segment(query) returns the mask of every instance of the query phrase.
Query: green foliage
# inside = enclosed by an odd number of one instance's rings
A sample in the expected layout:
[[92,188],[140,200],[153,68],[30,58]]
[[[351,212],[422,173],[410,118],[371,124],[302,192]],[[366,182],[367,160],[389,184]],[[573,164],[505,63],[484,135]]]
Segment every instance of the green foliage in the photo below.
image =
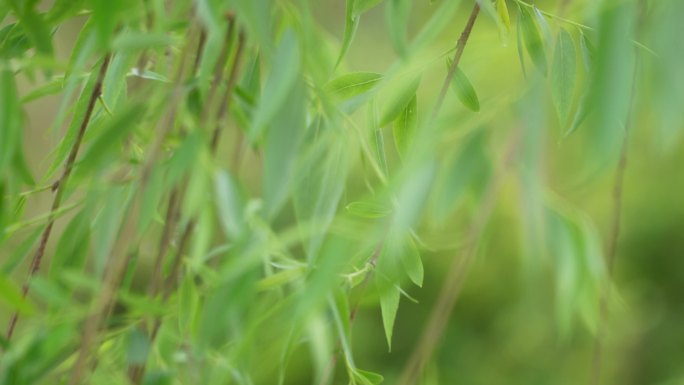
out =
[[[10,326],[0,341],[0,384],[291,384],[584,383],[595,341],[636,348],[660,358],[626,370],[634,353],[608,349],[615,384],[665,383],[681,378],[681,352],[666,350],[673,331],[682,315],[661,285],[679,289],[680,206],[682,146],[684,85],[681,1],[587,0],[529,3],[523,0],[418,1],[406,0],[333,0],[67,1],[0,1],[0,320]],[[635,156],[634,167],[625,172],[625,159]]]

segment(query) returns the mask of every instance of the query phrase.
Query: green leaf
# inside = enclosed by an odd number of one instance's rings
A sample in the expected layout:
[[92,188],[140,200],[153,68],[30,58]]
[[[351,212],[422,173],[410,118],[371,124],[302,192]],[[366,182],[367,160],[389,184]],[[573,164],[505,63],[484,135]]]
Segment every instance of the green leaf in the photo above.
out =
[[385,16],[391,43],[399,56],[405,60],[407,57],[407,44],[406,31],[408,27],[408,23],[412,2],[411,0],[388,0],[386,4],[386,12]]
[[34,46],[39,53],[46,55],[52,55],[53,51],[52,42],[52,37],[50,28],[44,19],[43,14],[37,13],[33,5],[30,6],[26,6],[21,9],[15,9],[15,12],[19,18],[20,25],[24,30]]
[[[44,228],[36,228],[34,232],[27,236],[22,243],[15,247],[10,256],[6,258],[1,268],[1,272],[9,276],[23,260],[25,260],[36,244]],[[0,187],[0,192],[4,192],[1,189]]]
[[115,112],[114,116],[101,128],[101,132],[88,149],[82,159],[78,164],[80,174],[87,173],[99,167],[105,158],[111,153],[118,150],[127,134],[135,128],[136,124],[144,115],[146,111],[144,104],[137,103],[121,109],[121,111]]
[[32,90],[21,98],[21,103],[24,104],[28,103],[46,96],[51,95],[58,93],[63,90],[63,86],[64,82],[62,78],[57,78],[53,80],[48,82],[47,82],[36,88]]
[[119,51],[139,51],[147,49],[155,49],[168,47],[174,42],[166,33],[149,33],[133,31],[128,31],[117,36],[112,43],[112,49]]
[[0,274],[0,300],[10,305],[12,309],[24,314],[30,314],[34,312],[34,306],[29,302],[27,298],[23,298],[20,288],[12,281],[3,274]]
[[236,238],[240,236],[245,228],[245,224],[244,212],[246,201],[245,195],[241,190],[232,176],[225,171],[218,171],[215,175],[214,186],[219,219],[227,236],[232,238]]
[[415,95],[414,96],[409,103],[395,120],[393,123],[393,132],[395,145],[400,156],[405,156],[409,149],[414,137],[417,124],[417,103]]
[[295,163],[306,127],[306,104],[307,98],[305,86],[299,81],[288,97],[288,102],[282,106],[281,110],[276,114],[275,119],[278,123],[269,128],[264,141],[264,170],[262,186],[262,194],[264,198],[264,210],[267,218],[273,218],[280,208],[290,192],[291,178]]
[[576,75],[576,58],[575,47],[571,36],[566,30],[561,29],[557,37],[551,74],[552,97],[560,120],[561,126],[565,126],[572,106],[575,87]]
[[88,209],[83,209],[71,219],[64,230],[57,244],[50,268],[50,276],[57,276],[64,268],[74,268],[78,269],[82,268],[85,262],[88,251],[90,236],[90,219]]
[[355,17],[359,16],[374,7],[381,3],[381,2],[385,0],[356,0],[355,2],[354,0],[353,14]]
[[519,60],[524,77],[526,78],[527,76],[525,64],[523,45],[522,30],[522,21],[521,23],[522,15],[522,10],[519,10],[518,15],[517,29],[516,27],[517,33],[516,32],[517,41],[517,51]]
[[376,279],[376,284],[378,289],[380,300],[381,311],[384,328],[389,350],[391,352],[391,348],[393,329],[399,304],[401,293],[398,287],[393,283],[389,282],[386,278],[378,276]]
[[407,274],[413,283],[420,287],[422,287],[424,275],[424,271],[422,261],[418,250],[413,240],[409,237],[405,244],[404,248],[401,253],[401,261]]
[[356,368],[353,373],[356,381],[363,385],[377,385],[381,384],[384,380],[383,376],[379,374],[363,370]]
[[287,103],[288,98],[296,82],[300,67],[300,54],[299,45],[295,33],[291,30],[287,30],[284,35],[276,51],[273,61],[276,64],[272,68],[257,106],[252,123],[249,131],[250,139],[254,142],[260,137],[263,131],[272,121],[274,117]]
[[140,210],[138,225],[138,233],[141,234],[146,230],[154,218],[158,216],[158,206],[162,199],[165,187],[162,168],[158,167],[154,167],[151,171],[147,184],[143,192],[142,201],[142,206]]
[[360,17],[354,14],[355,0],[346,0],[345,23],[345,28],[342,45],[335,67],[339,66],[339,65],[344,58],[348,51],[350,47],[355,35],[359,25]]
[[325,90],[329,92],[333,97],[339,100],[346,100],[365,93],[373,89],[382,79],[382,74],[367,72],[352,72],[340,76],[332,80],[325,85]]
[[0,176],[2,176],[5,168],[9,166],[13,159],[15,153],[21,145],[22,123],[21,108],[18,102],[17,90],[13,73],[10,69],[5,69],[0,71]]
[[593,67],[593,63],[595,54],[594,49],[590,42],[583,32],[580,35],[580,51],[582,55],[583,62],[586,72],[590,72]]
[[[480,108],[479,98],[470,81],[463,71],[458,66],[454,73],[451,84],[457,96],[464,106],[474,112],[479,112]],[[451,60],[447,60],[447,65],[449,69],[451,66]]]
[[411,43],[410,48],[411,53],[419,52],[422,49],[427,45],[433,42],[446,27],[452,22],[453,18],[457,11],[461,1],[459,0],[452,0],[448,1],[441,1],[439,8],[434,10],[429,20],[424,24],[422,29]]
[[496,0],[497,25],[499,26],[499,33],[500,39],[503,45],[507,45],[508,39],[510,32],[511,25],[509,12],[507,7],[506,0]]
[[381,102],[378,126],[383,127],[390,123],[398,117],[415,96],[418,87],[420,83],[420,76],[409,78],[405,76],[401,76],[393,80],[386,86],[382,90],[378,98]]
[[372,219],[385,217],[391,214],[392,212],[391,208],[375,203],[362,201],[358,201],[350,203],[346,206],[346,210],[352,214],[359,217]]
[[548,66],[542,38],[535,18],[530,13],[527,9],[520,8],[520,20],[522,32],[522,36],[528,53],[537,69],[545,76],[548,72],[547,68]]

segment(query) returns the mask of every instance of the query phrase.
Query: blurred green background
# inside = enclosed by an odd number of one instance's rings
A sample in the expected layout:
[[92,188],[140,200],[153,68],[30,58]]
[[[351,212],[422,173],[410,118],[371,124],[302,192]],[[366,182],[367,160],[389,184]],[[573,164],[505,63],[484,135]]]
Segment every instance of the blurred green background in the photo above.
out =
[[[684,68],[658,68],[658,58],[643,52],[627,150],[628,164],[624,180],[621,228],[614,274],[615,288],[605,335],[604,384],[665,385],[684,384],[684,153],[682,103],[669,108],[681,111],[669,120],[664,120],[661,104],[669,102],[654,95],[659,79],[681,79]],[[494,214],[487,226],[462,293],[427,374],[437,384],[570,384],[589,383],[595,335],[592,325],[574,313],[570,327],[563,328],[557,317],[556,271],[552,268],[554,255],[530,253],[524,240],[525,193],[521,170],[515,169],[505,180]],[[453,144],[457,144],[469,127],[484,127],[488,135],[487,156],[496,162],[508,133],[527,123],[531,109],[540,111],[542,122],[539,165],[542,185],[591,218],[605,246],[612,221],[614,166],[595,168],[586,145],[592,138],[591,127],[584,126],[565,140],[555,116],[547,82],[522,75],[513,31],[507,46],[502,45],[494,19],[480,15],[460,62],[478,93],[482,107],[479,113],[468,112],[450,92],[444,106],[444,115],[453,120]],[[402,298],[395,327],[392,351],[388,351],[377,301],[364,300],[353,328],[353,348],[357,363],[364,369],[384,374],[387,385],[394,383],[417,344],[451,261],[459,255],[460,243],[478,202],[473,196],[467,196],[451,219],[440,224],[422,223],[418,232],[429,247],[421,250],[425,268],[424,287],[407,289],[417,304]],[[383,72],[398,58],[389,42],[383,5],[365,14],[341,72],[350,71]],[[57,94],[26,104],[25,149],[32,174],[43,175],[50,164],[46,156],[61,136],[48,130],[62,96]],[[681,14],[669,12],[666,19],[648,21],[638,39],[656,50],[662,48],[683,59]],[[317,21],[322,27],[335,53],[344,31],[344,0],[311,1]],[[85,17],[69,20],[55,34],[56,55],[66,61]],[[432,46],[436,54],[453,46],[465,22],[471,2],[464,1],[458,16]],[[419,103],[436,98],[446,72],[440,62],[424,75],[418,93]],[[312,382],[310,357],[301,346],[302,354],[295,354],[288,370],[288,382],[295,385]],[[416,0],[413,5],[408,32],[411,37],[422,26],[435,5],[429,0]],[[586,23],[592,23],[593,1],[572,0],[562,17]],[[25,215],[27,219],[48,211],[52,196],[48,192],[30,198]],[[19,234],[3,244],[0,258],[5,258],[24,238]],[[516,100],[536,86],[540,96],[523,106]],[[556,14],[560,1],[536,1],[539,8]],[[20,76],[20,92],[23,96],[36,85]],[[56,233],[61,234],[69,215],[56,223]],[[0,319],[3,326],[10,313],[2,309]],[[660,33],[668,28],[681,34],[672,36]],[[342,384],[346,375],[338,369],[337,380]],[[646,1],[651,8],[658,9],[658,1]],[[48,256],[58,237],[48,244]],[[671,9],[683,10],[674,0]],[[528,73],[533,70],[528,58]],[[22,275],[26,265],[17,270]]]

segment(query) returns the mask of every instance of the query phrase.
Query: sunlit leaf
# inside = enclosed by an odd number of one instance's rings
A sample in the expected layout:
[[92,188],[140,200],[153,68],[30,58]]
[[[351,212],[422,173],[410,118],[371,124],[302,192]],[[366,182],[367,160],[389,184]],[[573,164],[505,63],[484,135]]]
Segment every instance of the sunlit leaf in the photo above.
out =
[[341,48],[338,57],[336,65],[338,67],[346,55],[350,47],[356,33],[360,21],[360,17],[354,13],[355,3],[358,0],[346,0],[345,21],[345,26],[344,35]]
[[371,90],[379,83],[382,78],[382,74],[367,72],[354,72],[342,75],[332,80],[326,84],[325,89],[334,97],[341,100],[349,99],[367,92]]
[[520,8],[520,18],[519,22],[521,26],[523,40],[527,51],[535,66],[543,75],[547,75],[547,60],[543,42],[536,19],[526,8]]
[[417,106],[416,97],[414,96],[409,103],[395,120],[392,125],[395,145],[399,154],[403,156],[407,153],[414,138],[415,132],[417,125]]
[[384,87],[378,97],[380,98],[379,117],[378,124],[380,128],[385,126],[397,118],[414,97],[417,89],[420,83],[420,76],[411,78],[403,76],[394,80]]

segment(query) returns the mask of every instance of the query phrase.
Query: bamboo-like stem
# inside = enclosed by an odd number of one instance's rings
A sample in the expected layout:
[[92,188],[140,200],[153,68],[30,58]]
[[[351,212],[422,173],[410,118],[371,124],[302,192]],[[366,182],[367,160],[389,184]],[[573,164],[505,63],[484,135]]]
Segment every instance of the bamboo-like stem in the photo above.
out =
[[[47,224],[41,235],[38,247],[32,259],[29,271],[22,287],[22,299],[28,295],[30,288],[30,281],[39,272],[46,246],[49,240],[55,220],[54,213],[58,212],[62,203],[68,180],[70,176],[84,137],[92,116],[96,102],[101,93],[104,78],[111,60],[111,54],[106,54],[100,66],[97,78],[87,104],[87,108],[73,144],[65,164],[63,172],[59,179],[51,186],[51,190],[55,193]],[[5,338],[9,341],[12,337],[18,321],[19,315],[17,310],[11,316]]]

